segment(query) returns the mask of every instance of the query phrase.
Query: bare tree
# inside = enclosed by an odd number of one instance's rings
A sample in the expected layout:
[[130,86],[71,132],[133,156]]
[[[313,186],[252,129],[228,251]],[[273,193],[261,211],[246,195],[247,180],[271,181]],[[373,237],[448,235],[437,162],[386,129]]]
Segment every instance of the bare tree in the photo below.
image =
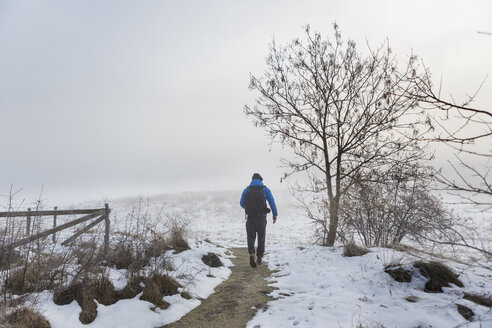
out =
[[[419,102],[421,107],[428,110],[441,112],[445,115],[435,115],[432,123],[435,128],[435,134],[428,140],[448,145],[454,152],[454,158],[448,161],[450,170],[438,174],[438,179],[447,191],[460,197],[467,203],[488,207],[492,207],[492,183],[490,174],[492,157],[492,114],[490,110],[473,107],[472,104],[485,81],[485,79],[474,93],[466,96],[465,100],[458,102],[451,96],[448,101],[441,93],[441,89],[435,90],[431,82],[432,76],[427,68],[425,74],[414,80],[416,86],[406,90],[408,96]],[[454,122],[459,123],[454,126]]]
[[284,159],[284,163],[288,169],[285,178],[296,172],[306,172],[309,178],[304,190],[324,194],[329,214],[329,228],[326,245],[334,245],[337,232],[340,200],[354,182],[355,177],[364,176],[374,168],[384,166],[389,168],[398,161],[410,163],[420,159],[425,155],[421,146],[416,140],[426,131],[419,131],[420,123],[426,123],[426,116],[417,111],[418,100],[406,96],[405,91],[409,92],[418,77],[416,56],[411,56],[401,70],[387,43],[375,50],[369,48],[370,54],[364,57],[357,51],[354,41],[343,42],[338,26],[334,23],[334,40],[323,39],[319,33],[312,33],[307,25],[305,40],[296,39],[285,46],[279,46],[273,41],[266,62],[267,68],[262,77],[250,76],[250,88],[259,94],[253,107],[245,106],[245,115],[253,117],[256,125],[264,128],[272,139],[290,147],[296,157]]

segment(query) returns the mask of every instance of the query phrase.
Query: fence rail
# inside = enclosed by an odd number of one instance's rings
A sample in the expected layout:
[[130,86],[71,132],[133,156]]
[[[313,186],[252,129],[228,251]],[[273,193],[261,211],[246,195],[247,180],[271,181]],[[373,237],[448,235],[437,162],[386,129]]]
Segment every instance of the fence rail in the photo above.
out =
[[[13,248],[18,247],[53,234],[52,242],[56,242],[56,233],[63,230],[93,219],[96,219],[88,225],[78,231],[60,244],[66,245],[72,242],[78,237],[103,221],[105,222],[105,231],[104,242],[105,252],[107,252],[109,245],[110,222],[109,215],[111,211],[106,203],[104,208],[94,209],[84,209],[58,210],[56,206],[54,210],[40,211],[32,211],[29,208],[27,211],[7,212],[0,212],[0,218],[5,217],[9,218],[20,217],[26,217],[26,238],[15,241],[8,245],[4,246],[6,248]],[[31,217],[41,217],[43,216],[53,216],[53,228],[41,232],[31,236]],[[57,226],[57,218],[64,215],[85,215],[76,219]]]

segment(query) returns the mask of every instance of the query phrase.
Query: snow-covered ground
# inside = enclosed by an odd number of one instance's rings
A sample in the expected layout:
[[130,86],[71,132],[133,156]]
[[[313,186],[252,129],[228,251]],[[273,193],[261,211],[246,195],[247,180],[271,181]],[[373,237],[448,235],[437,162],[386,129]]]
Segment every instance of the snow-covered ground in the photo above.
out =
[[[264,313],[260,310],[247,327],[444,327],[492,327],[492,310],[463,299],[463,291],[492,296],[492,261],[482,258],[475,263],[465,264],[446,260],[446,264],[459,274],[465,288],[452,287],[444,289],[444,293],[430,294],[423,291],[426,279],[415,270],[415,279],[409,283],[400,283],[393,280],[384,270],[385,265],[396,262],[412,267],[411,263],[418,259],[433,259],[425,254],[412,255],[388,249],[375,248],[362,257],[343,258],[341,247],[329,248],[312,245],[313,237],[313,228],[303,211],[295,207],[291,197],[284,191],[273,191],[279,210],[279,221],[274,225],[268,216],[266,258],[269,268],[276,271],[271,278],[272,285],[277,288],[272,294],[276,299],[268,304],[268,308]],[[240,191],[232,192],[186,193],[148,197],[108,200],[111,210],[112,231],[129,231],[129,213],[139,217],[145,217],[144,225],[163,230],[168,217],[187,222],[188,236],[192,249],[178,254],[168,254],[179,268],[196,275],[195,285],[186,287],[196,297],[189,301],[176,295],[164,299],[172,305],[166,310],[151,310],[152,304],[138,299],[122,300],[111,306],[98,305],[98,315],[95,321],[85,327],[152,327],[175,321],[201,303],[198,298],[206,298],[230,273],[227,247],[246,247],[244,211],[239,207]],[[82,326],[78,320],[80,308],[76,302],[65,306],[54,305],[48,292],[41,295],[40,309],[54,327],[75,327]],[[492,230],[491,215],[466,206],[455,206],[456,213],[469,218],[480,229],[480,233],[489,244]],[[201,262],[201,256],[210,251],[218,254],[227,267],[219,269],[210,269]],[[458,313],[456,304],[463,304],[475,311],[475,321],[469,323]],[[125,273],[115,269],[110,278],[116,286],[125,286]],[[104,202],[93,202],[81,205],[85,207],[102,207]],[[462,262],[467,262],[472,254],[468,251],[461,256]],[[413,303],[404,299],[409,296],[416,296],[417,301]],[[214,277],[207,276],[211,272]]]
[[[282,246],[270,246],[266,260],[270,269],[276,271],[271,279],[273,286],[279,288],[271,294],[278,299],[269,303],[268,309],[264,312],[259,312],[247,326],[252,327],[390,327],[492,327],[492,314],[491,309],[463,299],[463,292],[492,295],[492,271],[482,268],[447,262],[454,270],[464,273],[459,277],[466,287],[462,288],[454,287],[444,288],[444,293],[427,293],[423,291],[426,279],[410,264],[418,259],[405,253],[383,248],[372,248],[371,252],[361,257],[343,257],[341,248]],[[414,279],[409,283],[397,282],[383,271],[385,266],[395,262],[406,264],[409,269],[414,271]],[[458,313],[456,304],[462,304],[472,309],[475,313],[475,322],[469,323]],[[410,296],[417,296],[416,302],[410,302],[404,299]]]
[[[171,305],[165,310],[158,309],[151,303],[140,299],[141,293],[134,298],[121,300],[112,305],[106,306],[102,304],[97,304],[97,318],[91,324],[82,324],[79,320],[81,308],[75,300],[69,304],[60,306],[54,303],[52,292],[46,291],[38,295],[37,306],[42,314],[49,320],[52,328],[83,327],[104,328],[115,327],[152,327],[161,326],[178,320],[184,315],[202,303],[199,299],[205,299],[213,292],[215,287],[230,276],[230,268],[232,264],[229,259],[231,255],[226,254],[226,249],[204,243],[200,249],[188,250],[174,255],[172,250],[165,253],[165,257],[172,262],[180,275],[174,276],[194,298],[189,300],[182,297],[178,294],[162,298]],[[225,267],[212,268],[204,264],[200,258],[209,252],[215,252],[220,257]],[[113,269],[109,277],[117,289],[123,289],[126,284],[126,270],[119,270]],[[179,278],[184,273],[194,278],[191,282],[188,278]]]

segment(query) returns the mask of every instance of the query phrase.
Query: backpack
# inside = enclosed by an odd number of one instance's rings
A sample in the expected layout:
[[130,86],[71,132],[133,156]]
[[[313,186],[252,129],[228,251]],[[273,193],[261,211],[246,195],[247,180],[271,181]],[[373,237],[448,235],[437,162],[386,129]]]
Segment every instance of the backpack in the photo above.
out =
[[264,190],[265,186],[249,186],[245,196],[245,210],[248,217],[258,217],[263,216],[266,212],[266,203],[265,194]]

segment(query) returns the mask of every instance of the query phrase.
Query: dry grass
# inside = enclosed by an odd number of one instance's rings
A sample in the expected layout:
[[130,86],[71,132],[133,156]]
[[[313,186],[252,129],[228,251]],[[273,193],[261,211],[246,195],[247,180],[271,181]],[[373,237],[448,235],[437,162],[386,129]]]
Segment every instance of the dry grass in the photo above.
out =
[[410,271],[408,270],[403,269],[402,267],[386,266],[384,271],[390,275],[393,279],[399,282],[411,282],[412,276]]
[[168,308],[169,304],[162,299],[165,296],[173,295],[178,293],[178,289],[182,286],[170,277],[166,275],[154,274],[154,275],[145,280],[145,286],[143,290],[143,294],[139,299],[148,301],[152,303],[157,307],[164,309]]
[[159,237],[154,239],[146,246],[145,253],[146,258],[157,257],[161,256],[162,255],[167,251],[174,248],[167,244],[167,242],[161,237]]
[[82,309],[78,319],[84,324],[92,323],[97,315],[97,305],[95,300],[104,305],[111,305],[122,299],[127,299],[136,297],[139,293],[143,292],[140,299],[151,302],[158,308],[165,309],[170,305],[163,300],[163,296],[178,294],[178,290],[181,286],[173,279],[166,275],[155,274],[148,278],[144,278],[136,275],[129,279],[126,287],[120,291],[115,291],[111,281],[104,275],[96,279],[85,279],[69,286],[55,291],[53,298],[54,303],[58,305],[66,305],[76,300]]
[[362,256],[368,253],[369,251],[367,248],[359,246],[354,241],[350,241],[344,244],[343,252],[343,256],[348,257],[358,256]]
[[177,231],[172,231],[167,243],[172,249],[176,250],[176,253],[191,249],[188,243],[184,238],[183,233],[181,230],[175,230]]
[[124,240],[126,241],[121,241],[114,245],[106,258],[109,266],[114,266],[118,269],[127,269],[133,272],[140,270],[148,264],[148,258],[145,257],[143,253],[138,251],[136,246],[130,241]]
[[465,306],[460,304],[457,304],[456,303],[458,312],[467,320],[470,321],[472,321],[474,314],[474,312],[469,308]]
[[78,264],[84,267],[94,267],[100,264],[104,260],[103,248],[94,241],[86,241],[84,242],[80,242],[74,243],[71,249],[72,255],[76,260]]
[[10,328],[49,328],[51,327],[48,321],[40,314],[28,308],[23,307],[21,308],[17,308],[13,311],[8,313],[4,316],[0,322],[1,327]]
[[220,259],[215,253],[209,252],[209,253],[205,255],[202,257],[202,261],[207,265],[211,267],[222,267],[223,265],[223,264]]
[[424,291],[429,292],[443,292],[442,287],[450,287],[449,283],[451,283],[459,287],[464,287],[463,283],[458,279],[458,275],[454,273],[451,269],[442,263],[437,261],[425,262],[420,261],[414,263],[414,266],[419,269],[422,275],[429,279],[425,286]]
[[116,293],[112,284],[106,276],[102,276],[98,280],[94,279],[86,279],[59,290],[55,291],[53,298],[54,303],[58,305],[66,305],[76,300],[82,309],[82,311],[79,316],[79,320],[84,324],[90,323],[97,317],[97,305],[94,300],[95,300],[104,305],[109,305],[113,304],[118,300]]
[[189,221],[182,217],[178,216],[168,216],[167,229],[168,229],[166,243],[178,253],[190,249],[190,247],[185,238],[187,233],[187,228]]
[[21,262],[22,258],[19,251],[12,249],[4,249],[0,250],[0,270],[6,270],[11,268],[17,265]]
[[492,297],[490,296],[483,295],[477,294],[464,293],[464,297],[463,298],[483,306],[492,308]]
[[127,284],[124,289],[117,291],[116,292],[116,297],[119,299],[130,299],[135,297],[140,293],[141,293],[143,289],[141,285],[145,279],[140,276],[136,275],[134,275],[129,279]]
[[5,280],[5,286],[6,290],[14,294],[21,295],[26,293],[39,292],[44,290],[53,288],[58,280],[63,277],[64,272],[59,268],[63,260],[63,258],[59,256],[49,255],[45,255],[34,258],[34,260],[24,264],[23,267],[9,273]]
[[[13,271],[5,271],[4,280],[5,292],[24,296],[47,289],[54,290],[53,301],[59,305],[67,305],[75,300],[82,309],[78,319],[84,324],[90,324],[97,316],[97,302],[104,305],[111,305],[122,299],[133,298],[142,293],[141,299],[149,301],[163,310],[170,305],[163,300],[164,296],[177,294],[180,286],[173,278],[157,272],[167,272],[174,269],[168,259],[161,257],[168,250],[173,249],[179,252],[190,248],[184,237],[186,225],[181,221],[175,221],[164,235],[154,233],[152,242],[129,234],[118,234],[121,238],[114,240],[108,254],[104,254],[101,246],[95,239],[73,242],[63,254],[45,254],[42,250],[32,251],[31,256],[23,258],[17,250],[0,254],[0,269],[16,267]],[[8,323],[5,315],[0,316],[0,327],[31,327],[46,327],[32,312],[20,311],[23,301],[13,306],[11,302],[5,302],[4,309],[9,305],[17,309],[9,315]],[[114,266],[119,269],[127,269],[130,277],[127,284],[123,290],[115,291],[111,282],[105,274],[106,266]],[[155,272],[151,277],[141,276],[145,272]],[[184,292],[180,295],[186,298],[191,298],[190,293]],[[23,296],[16,300],[24,300]],[[35,323],[37,319],[41,324]]]

